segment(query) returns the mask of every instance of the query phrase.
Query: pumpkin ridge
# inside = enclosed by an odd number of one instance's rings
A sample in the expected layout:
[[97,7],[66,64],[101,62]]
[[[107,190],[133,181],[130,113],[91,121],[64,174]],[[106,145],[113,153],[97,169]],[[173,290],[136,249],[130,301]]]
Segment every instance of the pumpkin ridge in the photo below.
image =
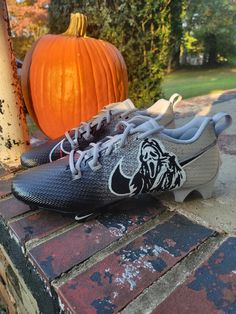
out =
[[112,90],[112,94],[110,95],[109,96],[108,103],[116,102],[115,85],[114,81],[114,77],[111,64],[110,63],[110,58],[109,60],[107,56],[107,52],[104,48],[104,44],[105,42],[101,40],[98,40],[99,45],[104,56],[107,64],[108,66],[109,71],[111,78],[111,83],[109,79],[109,90]]
[[[53,52],[58,50],[51,48],[57,45],[57,35],[45,35],[39,43],[36,51],[33,57],[36,68],[32,68],[33,76],[32,84],[34,87],[34,104],[37,100],[36,112],[39,119],[39,123],[41,128],[43,127],[44,131],[47,135],[54,138],[58,128],[54,121],[57,119],[54,106],[55,100],[52,102],[49,100],[53,99],[51,82],[53,82],[53,78],[52,75],[55,71],[51,71],[51,63],[53,59],[55,59]],[[50,54],[51,58],[49,61],[47,58],[43,59],[42,60],[41,53]],[[51,121],[53,116],[53,121]]]
[[[114,51],[114,46],[108,43],[106,43],[106,47],[109,49],[111,56],[112,54],[112,59],[115,59],[116,61],[115,63],[114,61],[114,66],[116,70],[115,72],[116,76],[115,75],[116,79],[118,89],[117,87],[116,89],[118,94],[116,94],[116,100],[121,99],[122,95],[122,92],[120,88],[120,84],[121,78],[119,74],[118,68],[120,67],[120,62],[117,62],[117,54],[115,50]],[[118,61],[120,61],[119,58]]]
[[[52,82],[58,81],[60,85],[58,89],[58,93],[56,98],[56,102],[54,105],[53,109],[57,114],[56,123],[58,128],[58,122],[59,120],[61,125],[59,128],[63,130],[63,135],[70,127],[69,122],[71,115],[71,111],[74,106],[68,98],[67,86],[68,82],[71,84],[71,93],[74,94],[74,80],[73,82],[74,77],[65,80],[62,78],[66,77],[68,54],[73,48],[73,38],[67,37],[63,39],[60,36],[60,41],[56,51],[60,54],[59,55],[60,62],[57,71],[52,71]],[[59,76],[59,81],[58,79]]]
[[[60,60],[56,71],[52,70],[48,73],[50,73],[50,82],[55,82],[55,77],[57,77],[59,86],[58,91],[61,95],[56,95],[56,99],[53,95],[53,89],[54,88],[50,87],[50,99],[55,99],[53,100],[51,108],[55,113],[54,117],[55,117],[54,121],[57,121],[57,116],[60,117],[60,123],[62,127],[64,133],[64,125],[63,106],[65,94],[65,89],[64,80],[60,79],[64,76],[64,66],[65,52],[64,45],[67,46],[67,44],[65,44],[67,38],[66,37],[62,43],[60,37],[58,38],[58,42],[57,44],[53,50],[52,55],[52,59],[50,60],[57,60],[57,56],[60,55]],[[58,98],[61,98],[61,105],[57,106],[58,100],[57,102]],[[54,123],[53,128],[57,127],[57,123]]]
[[102,49],[106,51],[106,55],[107,61],[111,70],[112,78],[112,83],[114,94],[114,102],[118,101],[119,99],[118,94],[118,90],[117,92],[118,86],[117,71],[116,60],[113,62],[114,57],[111,51],[111,49],[109,49],[109,45],[106,44],[109,44],[105,41],[103,41],[103,44],[101,44]]
[[[60,110],[61,124],[63,125],[63,129],[65,133],[67,130],[67,117],[65,117],[65,112],[67,116],[71,114],[69,108],[65,108],[64,105],[64,97],[67,97],[66,92],[66,84],[65,80],[61,79],[61,86],[60,90],[61,94],[61,98],[63,101],[63,102],[60,106]],[[63,40],[62,44],[60,48],[61,52],[61,54],[60,59],[61,57],[60,76],[61,78],[65,77],[65,73],[66,67],[65,68],[67,57],[67,51],[69,51],[71,49],[70,44],[71,38],[69,37],[70,38],[65,38],[65,43]]]
[[[81,38],[76,42],[78,42],[77,44],[80,50],[80,59],[81,79],[82,85],[80,91],[81,102],[80,111],[85,113],[83,116],[83,121],[86,121],[89,114],[90,117],[90,112],[88,115],[88,113],[90,110],[90,93],[93,94],[94,87],[93,80],[89,80],[89,82],[87,82],[87,77],[91,78],[92,72],[91,66],[88,62],[88,57],[85,52],[86,52],[86,50],[84,46],[84,40],[85,39]],[[81,118],[82,120],[82,115]]]
[[[46,59],[46,60],[42,62],[40,78],[41,78],[41,88],[40,92],[42,96],[44,94],[43,101],[41,97],[38,99],[41,99],[40,104],[38,108],[38,113],[41,117],[41,121],[46,121],[46,126],[47,132],[51,137],[52,135],[51,131],[52,132],[55,127],[53,123],[51,123],[51,120],[52,114],[55,120],[56,118],[55,114],[54,116],[53,114],[54,110],[54,105],[55,101],[52,102],[52,105],[49,106],[48,99],[48,97],[50,101],[52,98],[53,100],[51,83],[53,78],[51,78],[51,74],[52,72],[50,68],[51,66],[51,58],[50,60]],[[56,46],[56,36],[54,37],[50,37],[50,41],[47,41],[47,46],[46,48],[43,44],[42,48],[45,52],[48,51],[48,52],[53,59],[52,54],[56,49],[52,48]],[[44,92],[49,90],[49,95],[48,95],[48,91],[47,94]],[[37,77],[34,78],[37,80]],[[51,125],[51,128],[48,126]],[[50,75],[49,77],[47,76]],[[49,84],[49,89],[48,87]]]
[[[101,66],[102,78],[100,79],[105,80],[106,80],[106,101],[102,101],[104,102],[103,106],[109,104],[109,83],[107,78],[107,74],[106,67],[104,64],[104,59],[105,58],[101,57],[100,48],[96,43],[98,42],[91,41],[91,46],[92,44],[94,51],[95,49],[99,57],[100,61],[100,63],[99,63]],[[100,108],[97,108],[97,110],[98,112]],[[104,97],[103,98],[104,100]]]
[[73,55],[74,68],[73,73],[74,73],[73,77],[74,91],[74,98],[73,103],[74,101],[73,107],[72,105],[70,113],[71,115],[71,126],[72,128],[76,128],[82,121],[82,114],[83,98],[82,94],[83,94],[82,90],[84,89],[83,82],[83,67],[84,67],[81,49],[80,48],[80,40],[73,38],[73,44],[71,47],[72,57]]
[[[81,40],[79,40],[77,44],[80,50],[81,58],[80,62],[81,76],[81,80],[82,84],[81,89],[81,106],[80,108],[81,112],[86,112],[86,107],[88,95],[88,89],[85,85],[87,75],[88,71],[86,61],[86,57],[84,53],[84,47],[82,43],[81,45]],[[84,116],[82,121],[84,121],[86,120]],[[89,88],[91,91],[92,93],[92,89],[90,86]],[[89,87],[91,84],[91,80],[89,83]],[[81,117],[82,119],[82,116]]]
[[[46,78],[48,79],[43,81],[43,84],[40,85],[43,86],[43,90],[47,90],[49,91],[49,95],[44,94],[46,98],[53,99],[52,93],[52,89],[51,82],[53,82],[53,77],[52,75],[53,71],[51,71],[51,64],[54,54],[55,53],[57,49],[53,49],[52,48],[54,46],[56,46],[56,42],[54,38],[52,36],[51,39],[51,43],[48,47],[48,52],[50,55],[51,60],[46,59],[46,61],[47,62],[43,63],[42,69],[42,73],[41,78],[47,77]],[[54,99],[50,107],[46,104],[46,107],[43,111],[43,105],[45,105],[41,103],[40,106],[40,111],[42,111],[44,116],[43,119],[43,120],[47,119],[47,130],[48,128],[48,120],[47,116],[50,117],[51,117],[51,110],[52,112],[54,111],[55,101]],[[56,119],[56,113],[54,116],[54,119]],[[54,125],[52,125],[52,130],[54,127]],[[51,48],[52,50],[52,52],[51,53]],[[49,84],[49,89],[48,87]]]
[[[35,98],[37,99],[38,92],[40,94],[36,87],[37,85],[39,90],[40,89],[42,80],[42,76],[41,73],[38,73],[38,69],[37,71],[37,75],[35,75],[35,65],[36,67],[38,66],[37,62],[37,58],[38,50],[40,50],[41,45],[41,41],[43,41],[43,38],[41,38],[38,42],[38,43],[34,50],[34,54],[32,56],[32,60],[30,70],[30,86],[32,95],[32,100],[33,106],[35,103]],[[42,128],[41,123],[41,116],[38,115],[38,109],[36,106],[35,111],[36,116],[37,114],[38,119],[39,127]],[[40,82],[36,84],[37,77],[40,78]],[[46,132],[45,132],[46,134],[48,133]],[[39,71],[41,72],[43,71]]]
[[[92,59],[91,57],[91,53],[89,47],[89,41],[87,39],[83,39],[83,42],[88,55],[88,59],[91,66],[94,85],[96,100],[96,104],[97,104],[96,106],[98,109],[99,105],[98,98],[97,93],[98,95],[98,90],[96,82],[95,72]],[[94,113],[97,114],[97,113],[98,112]],[[91,118],[91,117],[92,116],[88,117]],[[91,111],[90,114],[91,116]]]
[[[127,76],[128,78],[127,69],[127,68],[124,60],[119,51],[115,46],[108,43],[112,48],[116,57],[116,58],[119,62],[119,68],[123,69],[122,70],[122,72],[118,71],[119,74],[120,72],[119,81],[119,89],[118,87],[119,93],[120,91],[119,97],[122,101],[128,98],[128,81]],[[125,87],[125,86],[127,86],[126,90]],[[124,83],[125,81],[125,85]]]
[[[48,78],[48,83],[45,79],[42,92],[44,93],[45,90],[49,90],[49,93],[46,94],[47,99],[46,104],[46,111],[45,108],[45,104],[41,103],[40,109],[44,115],[43,121],[47,120],[47,127],[49,135],[54,138],[63,124],[63,120],[58,127],[58,118],[62,116],[57,114],[58,108],[57,104],[58,94],[55,99],[55,91],[53,94],[53,87],[52,82],[55,82],[55,76],[58,80],[58,71],[52,70],[52,63],[54,63],[54,60],[57,60],[57,56],[59,52],[59,48],[58,35],[54,35],[51,39],[51,45],[48,46],[48,52],[51,56],[49,60],[47,58],[47,63],[43,63],[43,71],[42,78],[45,77],[45,71]],[[59,74],[61,78],[61,73],[59,73]],[[47,87],[49,83],[49,89]],[[58,81],[61,82],[60,78]],[[62,67],[58,67],[59,69]],[[61,110],[61,105],[60,108]]]
[[[118,71],[119,75],[119,88],[120,94],[119,96],[122,101],[128,98],[128,79],[127,68],[124,59],[121,54],[119,50],[113,45],[112,44],[112,48],[118,61],[119,67],[119,69],[122,69],[122,72]],[[126,83],[124,85],[124,81]],[[125,89],[125,85],[126,84],[126,87]]]
[[[97,45],[97,40],[95,39],[90,39],[89,44],[89,48],[88,49],[93,52],[94,56],[97,56],[98,61],[100,62],[96,62],[94,67],[95,73],[95,81],[98,92],[97,93],[97,100],[98,98],[97,107],[97,112],[106,105],[110,104],[109,103],[107,95],[108,95],[108,91],[107,80],[103,78],[104,70],[104,66],[101,58],[99,52],[99,48]],[[99,90],[103,90],[103,94],[99,93]]]
[[28,51],[24,59],[23,66],[22,65],[21,84],[22,92],[25,103],[25,105],[29,113],[32,117],[37,125],[39,126],[38,120],[33,106],[32,103],[32,97],[30,81],[30,70],[32,62],[32,57],[35,49],[38,43],[39,39],[32,45],[32,46]]
[[[69,68],[72,72],[66,83],[62,78],[62,95],[66,98],[61,106],[61,115],[64,125],[64,132],[65,132],[72,128],[76,127],[77,122],[80,118],[80,116],[78,117],[75,111],[78,105],[77,93],[78,87],[78,74],[77,70]],[[61,67],[62,71],[62,77],[66,77],[67,67],[67,62],[70,54],[70,68],[72,64],[77,66],[76,41],[75,37],[67,37],[65,42],[62,46],[63,51],[63,55],[62,59],[63,63]],[[68,88],[68,82],[71,88],[70,94],[74,95],[73,100],[67,99],[68,95],[66,92]],[[65,108],[65,102],[67,105]]]
[[[81,82],[82,84],[81,77],[81,63],[79,67],[79,65],[78,62],[75,63],[76,67],[76,79],[75,88],[77,88],[77,90],[76,95],[77,93],[76,101],[76,105],[74,106],[73,107],[71,111],[73,115],[73,121],[74,127],[77,127],[79,123],[77,122],[80,121],[82,116],[81,111],[82,101],[81,92],[77,92],[81,90]],[[79,42],[78,40],[74,42],[75,58],[77,59],[79,55],[79,59],[80,58],[81,54],[79,51]]]

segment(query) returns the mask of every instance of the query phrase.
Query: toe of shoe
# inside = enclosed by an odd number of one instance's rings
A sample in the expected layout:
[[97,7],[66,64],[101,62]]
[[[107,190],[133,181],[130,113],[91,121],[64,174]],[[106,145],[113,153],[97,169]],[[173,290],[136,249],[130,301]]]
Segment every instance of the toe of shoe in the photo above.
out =
[[39,149],[35,148],[33,149],[28,151],[21,155],[21,163],[23,167],[28,168],[32,168],[36,166],[43,165],[41,164],[49,163],[49,155],[47,151],[43,152]]
[[62,170],[65,166],[63,167],[57,166],[57,161],[53,164],[48,164],[40,165],[37,167],[26,170],[21,173],[16,175],[12,183],[12,192],[15,197],[29,205],[38,206],[38,207],[53,208],[59,206],[63,200],[64,202],[63,196],[67,196],[65,193],[65,189],[63,181],[67,187],[67,181],[65,182],[61,178]]
[[27,203],[28,203],[29,199],[30,190],[28,187],[28,183],[27,176],[24,172],[23,176],[22,174],[16,175],[12,182],[12,192],[14,196],[18,199]]
[[32,158],[31,154],[27,153],[24,153],[21,157],[21,165],[26,168],[29,168],[37,166],[38,164],[37,160],[36,160],[33,158]]

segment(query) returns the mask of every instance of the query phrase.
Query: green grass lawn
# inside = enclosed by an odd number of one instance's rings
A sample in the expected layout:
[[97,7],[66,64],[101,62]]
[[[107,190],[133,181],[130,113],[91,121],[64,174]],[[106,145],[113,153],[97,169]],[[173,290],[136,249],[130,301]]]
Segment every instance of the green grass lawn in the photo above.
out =
[[220,66],[216,68],[211,69],[203,68],[197,68],[181,69],[171,73],[165,77],[162,86],[163,91],[166,97],[170,97],[173,93],[177,93],[181,94],[184,98],[188,98],[207,94],[218,91],[223,91],[223,90],[236,88],[236,65]]

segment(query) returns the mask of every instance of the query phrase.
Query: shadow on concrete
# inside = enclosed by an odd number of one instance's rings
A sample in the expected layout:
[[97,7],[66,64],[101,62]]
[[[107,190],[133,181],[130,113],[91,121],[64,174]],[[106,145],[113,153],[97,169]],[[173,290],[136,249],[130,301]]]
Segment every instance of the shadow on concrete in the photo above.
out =
[[213,105],[218,104],[222,102],[229,101],[233,99],[236,99],[236,90],[231,90],[233,91],[228,91],[221,94],[216,101],[213,102]]

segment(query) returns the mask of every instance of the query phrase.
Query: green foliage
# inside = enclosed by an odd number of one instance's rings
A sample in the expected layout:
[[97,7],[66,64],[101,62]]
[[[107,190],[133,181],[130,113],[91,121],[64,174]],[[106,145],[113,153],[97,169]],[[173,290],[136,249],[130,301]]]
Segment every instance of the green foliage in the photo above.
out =
[[33,36],[28,37],[22,36],[15,36],[17,37],[12,37],[13,49],[17,58],[21,60],[24,60],[25,55],[28,50],[32,45],[35,40]]
[[187,50],[192,52],[195,53],[201,52],[201,48],[200,47],[197,39],[190,34],[190,32],[186,32],[184,35],[183,39],[184,45]]
[[168,70],[176,69],[179,65],[180,54],[181,44],[183,36],[183,25],[182,21],[183,13],[184,0],[181,0],[172,2],[170,7],[171,21],[170,28],[171,26],[170,36],[169,51],[169,55]]
[[48,0],[22,0],[18,1],[14,0],[7,0],[7,3],[10,20],[12,34],[12,38],[14,51],[18,59],[24,60],[23,59],[27,51],[31,46],[33,42],[47,32],[46,22],[47,18],[47,12],[46,5]]
[[[78,1],[73,0],[67,1],[52,0],[49,10],[49,23],[50,31],[54,33],[59,33],[64,31],[69,22],[69,12],[78,11],[87,15],[89,24],[87,34],[92,37],[104,39],[114,44],[121,52],[126,62],[129,76],[129,96],[140,106],[147,105],[153,102],[161,93],[160,86],[171,50],[175,46],[176,38],[181,38],[179,31],[181,24],[180,20],[181,6],[182,1],[176,0],[132,0],[128,1],[124,0],[116,0],[98,1],[94,0]],[[175,19],[179,20],[176,25]]]
[[199,46],[202,45],[206,63],[213,64],[221,57],[227,57],[236,53],[236,2],[232,0],[211,0],[207,1],[203,0],[186,0],[186,31],[197,40]]

